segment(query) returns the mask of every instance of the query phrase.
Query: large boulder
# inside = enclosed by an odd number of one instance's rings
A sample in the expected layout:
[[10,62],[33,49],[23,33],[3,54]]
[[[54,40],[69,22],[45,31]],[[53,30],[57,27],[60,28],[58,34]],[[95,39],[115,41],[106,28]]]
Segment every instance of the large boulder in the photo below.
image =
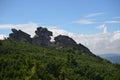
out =
[[55,45],[62,47],[72,47],[77,45],[75,41],[71,38],[67,36],[63,35],[60,35],[54,38],[55,42]]
[[36,34],[34,38],[33,36],[32,43],[32,44],[36,45],[47,46],[51,46],[51,42],[50,41],[52,34],[52,32],[47,30],[47,28],[38,27],[36,31],[35,32]]
[[20,30],[12,29],[12,32],[14,33],[9,34],[9,38],[12,39],[22,41],[31,43],[32,38],[31,40],[30,35]]
[[55,45],[60,47],[64,47],[62,48],[67,47],[71,47],[75,49],[77,49],[89,54],[93,54],[92,53],[88,48],[81,44],[77,44],[73,39],[67,36],[63,35],[60,35],[54,38],[55,42]]

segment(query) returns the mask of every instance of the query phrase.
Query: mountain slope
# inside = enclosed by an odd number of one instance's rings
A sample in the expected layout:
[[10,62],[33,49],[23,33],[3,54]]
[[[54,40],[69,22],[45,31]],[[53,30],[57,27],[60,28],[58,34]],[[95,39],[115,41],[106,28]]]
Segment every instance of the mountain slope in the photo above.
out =
[[113,63],[115,63],[120,64],[120,55],[118,54],[112,53],[114,54],[110,53],[112,54],[104,54],[99,56],[110,61]]
[[0,80],[119,80],[120,78],[119,73],[120,75],[120,65],[116,65],[111,63],[108,61],[96,56],[93,56],[84,52],[80,50],[75,50],[69,47],[68,48],[52,47],[47,48],[38,46],[34,46],[30,44],[24,42],[20,42],[11,40],[2,40],[4,41],[0,41]]

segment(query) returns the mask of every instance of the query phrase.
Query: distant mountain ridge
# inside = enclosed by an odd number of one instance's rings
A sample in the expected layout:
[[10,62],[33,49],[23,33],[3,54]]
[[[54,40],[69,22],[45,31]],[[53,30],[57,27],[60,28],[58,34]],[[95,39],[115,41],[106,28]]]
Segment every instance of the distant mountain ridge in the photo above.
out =
[[92,53],[88,48],[81,44],[77,44],[73,39],[69,37],[64,35],[60,35],[54,38],[55,41],[53,42],[50,41],[50,36],[52,36],[52,32],[47,30],[48,29],[40,27],[34,32],[36,33],[35,37],[31,38],[30,35],[20,30],[12,29],[12,32],[14,32],[10,34],[8,39],[0,40],[0,80],[120,80],[120,75],[119,77],[120,71],[120,65],[118,64],[113,64],[109,61],[93,54]]
[[110,53],[109,54],[105,54],[99,55],[99,56],[112,62],[113,63],[115,63],[120,64],[120,54]]

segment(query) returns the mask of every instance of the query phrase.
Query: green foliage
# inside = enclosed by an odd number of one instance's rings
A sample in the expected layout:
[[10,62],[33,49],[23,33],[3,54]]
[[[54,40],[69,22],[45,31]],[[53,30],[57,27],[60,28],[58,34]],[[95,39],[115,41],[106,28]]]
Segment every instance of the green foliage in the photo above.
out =
[[120,71],[120,65],[116,64],[113,64],[108,61],[96,56],[96,57],[83,52],[78,50],[75,50],[71,48],[63,48],[55,47],[47,48],[38,46],[34,46],[24,42],[19,42],[11,40],[2,40],[4,41],[0,41],[0,80],[120,80],[120,75],[119,77]]

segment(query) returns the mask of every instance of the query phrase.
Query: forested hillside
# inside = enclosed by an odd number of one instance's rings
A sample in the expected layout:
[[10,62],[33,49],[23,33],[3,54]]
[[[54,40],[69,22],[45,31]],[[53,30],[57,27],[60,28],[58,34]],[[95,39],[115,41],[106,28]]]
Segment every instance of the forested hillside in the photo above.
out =
[[50,47],[45,47],[35,46],[28,43],[18,41],[10,40],[2,40],[4,41],[0,41],[0,80],[120,80],[120,65],[110,63],[110,62],[97,56],[94,56],[86,53],[82,51],[73,49],[69,47],[65,48],[61,48],[56,46]]

